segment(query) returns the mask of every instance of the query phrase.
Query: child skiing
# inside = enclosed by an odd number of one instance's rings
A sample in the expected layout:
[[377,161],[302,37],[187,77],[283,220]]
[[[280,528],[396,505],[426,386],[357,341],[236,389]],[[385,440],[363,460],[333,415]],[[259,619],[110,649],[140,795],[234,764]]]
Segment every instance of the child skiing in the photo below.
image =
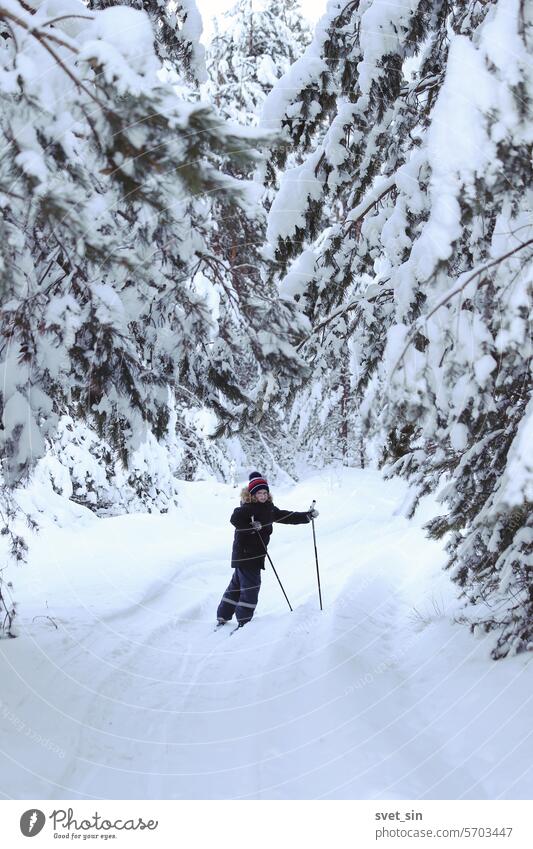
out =
[[266,479],[255,471],[250,474],[248,486],[241,491],[241,506],[234,510],[230,520],[236,529],[233,544],[231,565],[234,570],[232,578],[221,600],[217,610],[217,621],[219,626],[229,621],[235,612],[239,628],[251,620],[257,603],[261,580],[261,569],[265,568],[264,563],[268,544],[272,531],[273,522],[293,525],[307,523],[319,513],[314,509],[303,512],[297,512],[279,509],[273,503]]

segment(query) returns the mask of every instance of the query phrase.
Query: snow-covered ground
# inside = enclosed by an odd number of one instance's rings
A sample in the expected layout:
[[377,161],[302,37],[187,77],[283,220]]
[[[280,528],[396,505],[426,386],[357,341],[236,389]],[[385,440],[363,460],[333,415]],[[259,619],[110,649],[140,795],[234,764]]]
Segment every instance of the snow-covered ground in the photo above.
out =
[[282,798],[443,799],[530,798],[533,790],[533,741],[530,730],[533,668],[530,657],[514,657],[496,663],[487,659],[494,637],[475,637],[452,620],[458,609],[453,585],[441,568],[445,558],[440,546],[426,539],[421,528],[431,504],[411,523],[396,513],[406,493],[400,481],[384,482],[375,471],[338,469],[314,474],[290,489],[274,491],[275,502],[282,508],[306,509],[315,497],[321,514],[316,523],[324,606],[319,612],[311,526],[276,526],[269,549],[295,611],[291,614],[271,570],[266,570],[256,618],[240,632],[212,631],[217,602],[231,575],[229,561],[232,533],[228,518],[240,491],[211,481],[181,484],[181,508],[168,515],[131,515],[100,520],[74,506],[61,517],[61,498],[49,506],[61,521],[45,526],[32,545],[29,562],[17,576],[21,637],[1,642],[0,735],[6,761],[0,792],[7,798]]

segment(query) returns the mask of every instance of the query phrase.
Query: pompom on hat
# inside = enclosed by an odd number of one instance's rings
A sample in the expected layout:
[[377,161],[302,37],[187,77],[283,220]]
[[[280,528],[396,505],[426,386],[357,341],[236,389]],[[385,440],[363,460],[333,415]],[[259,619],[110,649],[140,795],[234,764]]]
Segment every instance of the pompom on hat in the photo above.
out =
[[269,493],[269,488],[267,480],[256,471],[253,471],[249,476],[248,488],[250,495],[255,494],[258,490],[265,489]]

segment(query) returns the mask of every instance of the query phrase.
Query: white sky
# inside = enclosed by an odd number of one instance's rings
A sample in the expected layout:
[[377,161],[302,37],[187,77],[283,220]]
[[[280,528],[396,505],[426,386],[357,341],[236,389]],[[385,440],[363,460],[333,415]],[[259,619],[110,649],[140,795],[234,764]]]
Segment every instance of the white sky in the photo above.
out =
[[[196,0],[200,12],[203,20],[203,31],[202,41],[205,42],[211,31],[212,27],[211,22],[214,17],[221,15],[235,3],[235,0]],[[306,17],[312,28],[325,10],[326,4],[326,0],[300,0],[300,4],[303,15]]]

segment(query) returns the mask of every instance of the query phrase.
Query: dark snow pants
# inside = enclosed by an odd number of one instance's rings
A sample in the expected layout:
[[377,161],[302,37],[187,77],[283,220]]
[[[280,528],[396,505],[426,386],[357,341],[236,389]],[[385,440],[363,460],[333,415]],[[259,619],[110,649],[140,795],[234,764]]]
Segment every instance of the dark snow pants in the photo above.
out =
[[217,618],[229,621],[235,612],[238,624],[249,622],[253,615],[257,603],[261,580],[261,567],[254,568],[249,566],[246,570],[238,567],[234,569],[232,578],[221,600],[217,610]]

